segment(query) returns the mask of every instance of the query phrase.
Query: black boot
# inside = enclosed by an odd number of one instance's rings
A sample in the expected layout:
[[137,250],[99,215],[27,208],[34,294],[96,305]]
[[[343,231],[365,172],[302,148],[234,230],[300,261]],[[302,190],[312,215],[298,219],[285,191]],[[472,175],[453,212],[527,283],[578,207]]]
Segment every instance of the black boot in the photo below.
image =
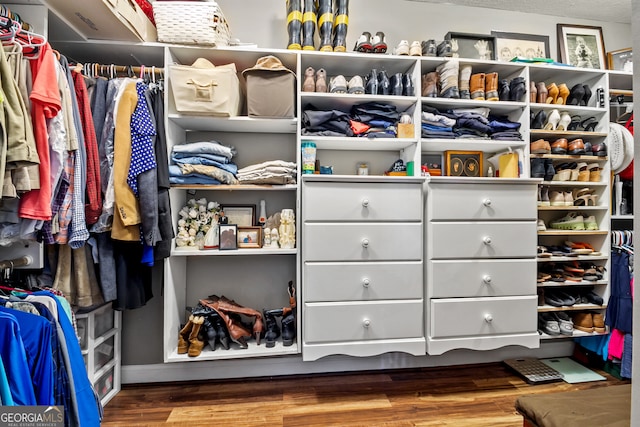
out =
[[526,83],[524,77],[516,77],[511,80],[509,84],[510,93],[509,94],[509,100],[516,102],[522,102],[523,98],[526,93]]
[[206,340],[212,350],[216,351],[215,350],[217,338],[217,332],[209,317],[204,317],[204,321],[203,326],[205,332]]
[[280,336],[281,332],[277,322],[276,317],[279,313],[280,317],[282,314],[282,309],[276,310],[268,310],[270,311],[263,310],[265,321],[265,326],[266,330],[264,339],[265,339],[267,349],[275,346],[276,341]]
[[289,39],[287,49],[298,50],[302,49],[301,42],[302,20],[302,7],[301,0],[287,0],[287,28]]
[[370,74],[367,76],[367,80],[365,84],[365,94],[369,94],[376,95],[378,94],[378,73],[376,69],[372,69]]
[[228,330],[223,320],[218,316],[210,318],[213,320],[213,327],[215,328],[218,341],[225,350],[228,350],[230,347],[230,338]]
[[302,20],[302,29],[303,35],[302,50],[315,50],[314,41],[317,17],[316,14],[316,4],[315,0],[304,0],[304,12]]
[[335,16],[333,28],[334,37],[333,42],[333,52],[346,52],[346,40],[348,25],[348,4],[349,0],[335,0]]
[[390,93],[395,96],[401,96],[403,91],[403,82],[402,84],[403,74],[401,73],[396,73],[391,77],[390,82],[391,86]]
[[295,316],[293,310],[289,314],[285,315],[282,319],[282,338],[284,346],[291,346],[296,338],[296,331]]
[[504,79],[499,80],[498,88],[498,92],[499,100],[502,101],[509,101],[510,93],[510,88],[508,80]]
[[380,95],[390,95],[390,89],[391,87],[389,79],[386,73],[386,71],[382,70],[378,73],[378,89],[377,94]]
[[318,19],[317,26],[320,38],[320,42],[319,51],[333,51],[332,42],[332,35],[334,16],[333,18],[332,0],[317,0],[317,21]]
[[415,88],[413,84],[412,78],[410,73],[405,73],[403,76],[402,80],[403,86],[403,91],[402,95],[405,96],[415,96]]

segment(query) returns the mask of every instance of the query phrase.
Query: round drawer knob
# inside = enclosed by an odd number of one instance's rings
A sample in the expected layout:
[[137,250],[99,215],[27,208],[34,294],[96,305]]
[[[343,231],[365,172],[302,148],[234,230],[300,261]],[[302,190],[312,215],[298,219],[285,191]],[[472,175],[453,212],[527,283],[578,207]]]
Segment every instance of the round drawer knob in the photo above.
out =
[[483,200],[483,205],[487,207],[490,207],[492,203],[491,199],[487,199],[489,198]]
[[491,237],[487,236],[483,238],[483,243],[486,245],[491,245],[492,241]]
[[492,280],[491,276],[487,275],[486,274],[483,278],[483,282],[488,285],[491,284]]
[[367,199],[363,199],[362,204],[362,206],[366,208],[367,207],[369,206],[369,200]]
[[368,248],[369,244],[369,240],[367,239],[363,239],[362,242],[362,247],[367,248]]
[[370,285],[370,280],[368,278],[364,278],[362,281],[362,283],[363,287],[368,288]]
[[484,317],[484,318],[487,323],[491,323],[493,320],[493,318],[491,314],[486,314]]
[[369,319],[365,319],[363,322],[363,327],[365,328],[369,328],[371,324],[371,321]]

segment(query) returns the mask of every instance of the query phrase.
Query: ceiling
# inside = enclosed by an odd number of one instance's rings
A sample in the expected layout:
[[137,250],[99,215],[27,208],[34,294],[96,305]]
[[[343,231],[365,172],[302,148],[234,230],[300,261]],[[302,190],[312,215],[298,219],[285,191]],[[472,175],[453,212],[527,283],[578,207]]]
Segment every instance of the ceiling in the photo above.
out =
[[407,0],[414,1],[443,4],[453,4],[457,5],[497,9],[556,16],[578,19],[582,19],[630,24],[632,15],[631,6],[632,0],[563,0],[551,2],[547,0]]

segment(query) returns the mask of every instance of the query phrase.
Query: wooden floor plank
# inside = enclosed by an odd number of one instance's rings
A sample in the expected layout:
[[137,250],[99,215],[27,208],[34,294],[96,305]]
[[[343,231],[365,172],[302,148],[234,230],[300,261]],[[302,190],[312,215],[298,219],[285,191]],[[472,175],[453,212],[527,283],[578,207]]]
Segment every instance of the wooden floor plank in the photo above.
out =
[[515,411],[514,403],[518,396],[529,394],[540,394],[611,386],[627,383],[596,369],[607,381],[573,384],[562,382],[534,385],[528,384],[501,363],[440,368],[432,368],[265,378],[252,378],[228,380],[126,386],[106,407],[102,427],[143,427],[214,426],[325,427],[329,426],[352,427],[427,427],[436,426],[493,427],[520,426],[523,420]]

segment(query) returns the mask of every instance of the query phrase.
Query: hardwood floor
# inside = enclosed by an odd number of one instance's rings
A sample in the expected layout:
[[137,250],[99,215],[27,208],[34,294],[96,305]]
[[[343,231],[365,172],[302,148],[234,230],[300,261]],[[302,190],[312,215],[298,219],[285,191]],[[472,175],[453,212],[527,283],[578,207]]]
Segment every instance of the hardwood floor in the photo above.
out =
[[122,391],[106,406],[103,426],[284,426],[288,427],[335,426],[347,427],[364,426],[431,426],[482,427],[522,426],[522,418],[514,411],[514,402],[519,395],[534,393],[545,393],[594,388],[629,383],[597,370],[607,381],[573,384],[563,382],[535,385],[529,385],[501,363],[449,367],[320,375],[180,383],[124,386]]

